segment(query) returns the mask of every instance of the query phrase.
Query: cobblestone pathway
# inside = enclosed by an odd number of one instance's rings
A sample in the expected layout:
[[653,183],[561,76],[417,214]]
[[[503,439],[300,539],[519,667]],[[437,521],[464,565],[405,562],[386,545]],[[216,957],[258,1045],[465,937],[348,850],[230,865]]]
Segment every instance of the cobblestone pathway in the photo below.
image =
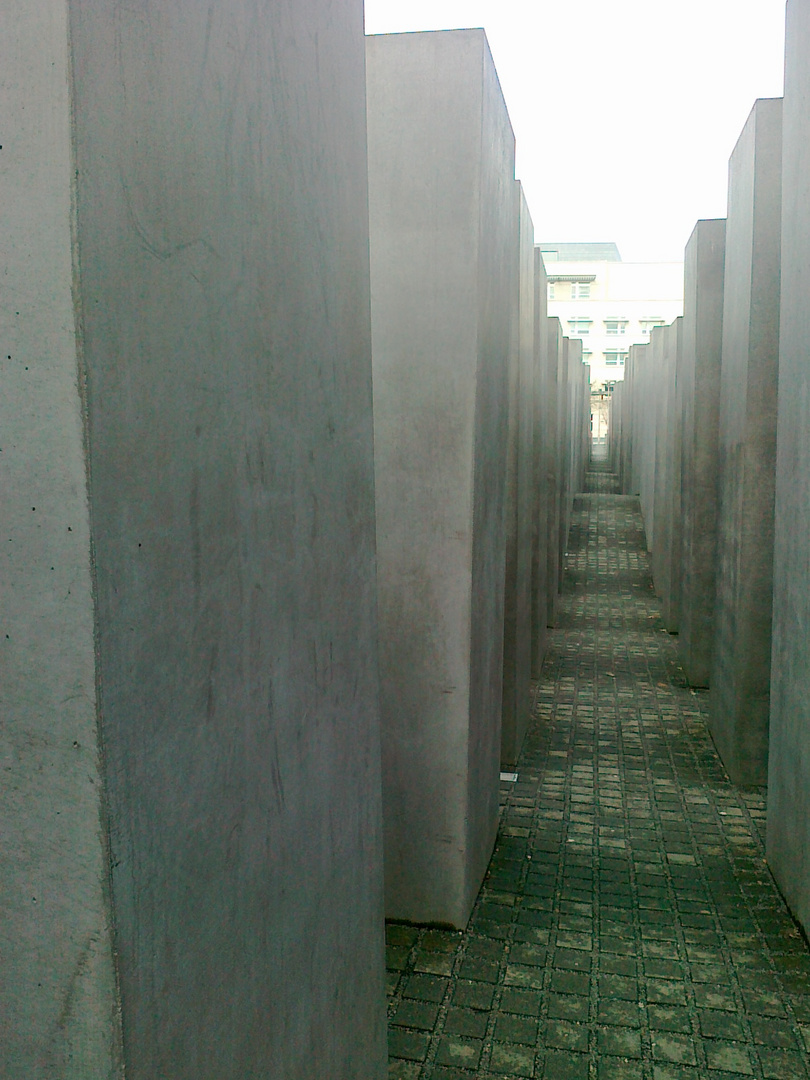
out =
[[575,507],[561,617],[536,694],[535,717],[513,783],[502,784],[503,810],[497,845],[467,933],[388,925],[390,1077],[405,1080],[536,1077],[551,1080],[693,1080],[747,1077],[798,1080],[810,1077],[810,956],[773,883],[763,856],[764,790],[732,787],[717,757],[706,726],[706,696],[687,689],[676,658],[676,641],[662,629],[637,500],[616,495],[613,476],[595,471]]

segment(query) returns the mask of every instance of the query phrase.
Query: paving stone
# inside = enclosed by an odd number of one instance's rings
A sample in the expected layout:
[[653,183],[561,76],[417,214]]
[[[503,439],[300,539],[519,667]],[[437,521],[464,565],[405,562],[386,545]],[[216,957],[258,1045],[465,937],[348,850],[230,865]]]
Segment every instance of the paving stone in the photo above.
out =
[[807,1068],[808,1063],[806,1056],[794,1051],[760,1049],[759,1054],[763,1075],[768,1080],[800,1080],[808,1075]]
[[589,1031],[587,1026],[583,1024],[575,1024],[557,1020],[549,1020],[545,1027],[544,1043],[546,1047],[587,1052],[589,1045]]
[[533,1050],[522,1046],[505,1045],[500,1043],[495,1043],[492,1049],[490,1070],[509,1076],[528,1077],[534,1077],[535,1054]]
[[754,1071],[751,1061],[751,1056],[746,1047],[738,1044],[717,1041],[706,1044],[706,1051],[707,1061],[710,1069],[721,1070],[740,1075],[753,1075]]
[[459,1006],[465,1006],[475,1009],[488,1010],[491,1006],[494,994],[494,988],[486,984],[459,981],[454,984],[452,1001]]
[[419,1063],[409,1062],[400,1059],[390,1060],[388,1076],[389,1080],[419,1080],[422,1072],[422,1067]]
[[576,499],[557,627],[550,631],[549,653],[533,695],[533,718],[517,768],[519,782],[501,784],[502,819],[492,861],[466,933],[391,924],[387,925],[390,1080],[716,1080],[810,1080],[810,954],[773,884],[764,856],[765,789],[737,789],[729,783],[707,730],[708,694],[689,690],[677,660],[677,639],[663,632],[637,500],[616,495],[615,477],[595,465],[589,473],[590,492]]
[[586,1055],[571,1054],[557,1051],[547,1051],[545,1058],[543,1076],[545,1080],[589,1080],[590,1065]]
[[444,1024],[444,1032],[448,1034],[460,1035],[477,1038],[483,1038],[486,1033],[488,1018],[487,1012],[461,1008],[449,1008]]
[[614,1000],[600,1000],[598,1006],[598,1020],[600,1024],[620,1025],[632,1027],[638,1027],[640,1023],[638,1002],[634,1001]]
[[439,1010],[438,1005],[425,1002],[405,999],[398,1006],[392,1020],[393,1025],[421,1030],[432,1031],[436,1023]]
[[389,1055],[393,1058],[403,1058],[408,1060],[422,1062],[426,1057],[429,1044],[429,1036],[425,1034],[391,1027],[388,1034],[388,1043]]
[[613,1055],[631,1058],[639,1058],[641,1054],[641,1045],[639,1033],[625,1028],[603,1028],[597,1032],[597,1050],[600,1055]]
[[497,1041],[532,1045],[536,1042],[538,1027],[537,1021],[530,1018],[517,1016],[510,1014],[499,1014],[496,1019],[494,1036]]
[[627,1061],[618,1061],[614,1058],[605,1058],[598,1062],[597,1076],[599,1080],[643,1080],[644,1076],[643,1068],[641,1062]]
[[653,1055],[655,1059],[681,1064],[695,1064],[695,1053],[691,1036],[672,1032],[654,1032],[652,1037]]
[[459,1066],[468,1069],[476,1069],[480,1060],[483,1044],[481,1040],[467,1038],[460,1036],[446,1035],[440,1039],[436,1061],[439,1064]]

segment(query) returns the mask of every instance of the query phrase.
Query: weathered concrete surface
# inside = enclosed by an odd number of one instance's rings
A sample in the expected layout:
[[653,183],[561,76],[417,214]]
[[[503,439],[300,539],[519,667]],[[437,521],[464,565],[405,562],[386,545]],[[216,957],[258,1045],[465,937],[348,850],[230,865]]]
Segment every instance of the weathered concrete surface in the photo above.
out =
[[513,136],[483,30],[372,36],[367,43],[373,337],[387,915],[411,920],[465,926],[492,850],[497,825],[503,656],[506,454],[512,279],[516,233]]
[[584,380],[587,376],[582,360],[582,339],[564,337],[563,341],[561,374],[558,378],[559,440],[559,480],[561,509],[560,514],[558,584],[558,591],[561,586],[567,543],[573,511],[574,495],[581,490],[585,464],[584,451],[587,431],[584,412],[585,404]]
[[501,752],[501,764],[508,767],[515,764],[525,737],[530,715],[530,685],[532,661],[532,585],[534,494],[534,446],[536,415],[535,286],[534,227],[521,185],[516,180],[516,238],[514,256],[513,292],[515,311],[510,361],[509,426],[507,450],[506,534]]
[[717,511],[718,432],[723,310],[723,286],[726,219],[699,220],[686,247],[683,327],[682,502],[682,581],[679,650],[686,676],[692,686],[706,687],[709,683],[713,653]]
[[681,394],[682,381],[679,377],[682,361],[683,317],[678,317],[667,329],[665,348],[668,410],[665,417],[665,438],[667,447],[665,488],[667,493],[667,519],[662,543],[659,579],[663,621],[667,630],[672,633],[679,631],[680,617],[682,542],[681,476],[682,452],[682,420],[683,408]]
[[669,403],[667,368],[667,326],[653,328],[651,339],[653,350],[656,381],[658,385],[658,392],[650,403],[655,427],[655,439],[653,461],[652,490],[654,542],[651,548],[651,563],[655,588],[660,597],[660,579],[668,529],[669,494],[667,490],[669,453],[670,449],[667,439],[667,411]]
[[783,151],[780,344],[778,402],[773,626],[768,797],[767,849],[770,866],[794,914],[810,933],[810,666],[808,662],[808,629],[810,622],[810,494],[807,479],[810,474],[810,305],[806,302],[810,289],[810,204],[807,185],[810,174],[810,115],[806,106],[810,92],[810,3],[806,0],[789,0],[787,10],[785,95],[783,109]]
[[645,454],[649,455],[647,422],[648,417],[644,410],[649,406],[643,393],[649,360],[650,344],[630,346],[625,367],[625,383],[628,395],[627,403],[628,421],[626,425],[627,463],[626,493],[641,496]]
[[546,374],[544,381],[546,388],[546,451],[544,455],[546,466],[546,487],[549,511],[547,526],[547,614],[549,628],[555,624],[558,611],[561,578],[560,574],[561,556],[560,541],[562,505],[561,501],[562,409],[560,399],[564,385],[562,378],[564,355],[564,339],[560,320],[552,316],[548,321],[548,337]]
[[11,123],[1,156],[15,197],[3,203],[2,247],[15,291],[4,293],[3,354],[12,356],[2,399],[10,415],[2,456],[10,473],[12,570],[2,576],[12,702],[3,705],[5,753],[16,778],[3,786],[4,843],[11,842],[14,871],[3,876],[2,997],[6,1011],[0,1073],[12,1079],[120,1076],[105,891],[110,880],[127,1078],[381,1078],[385,1073],[378,689],[376,667],[372,435],[362,4],[334,7],[323,0],[211,10],[186,0],[162,8],[76,3],[24,6],[3,20],[3,105]]
[[730,160],[726,244],[719,444],[718,542],[714,658],[711,680],[710,725],[714,741],[733,782],[744,784],[765,784],[767,779],[770,690],[773,545],[778,364],[781,215],[781,99],[757,100]]
[[645,525],[646,540],[648,551],[652,552],[655,548],[656,536],[656,466],[658,459],[658,404],[661,394],[663,338],[660,327],[655,330],[643,355],[643,360],[635,373],[639,400],[639,429],[640,435],[639,458],[639,481],[640,503]]
[[77,352],[72,293],[71,121],[67,6],[26,3],[0,10],[0,110],[3,116],[0,251],[4,281],[0,314],[2,470],[3,562],[0,585],[2,667],[0,712],[3,773],[0,795],[0,1075],[9,1080],[109,1078],[121,1076],[120,1039],[113,960],[102,770],[97,728],[93,598],[82,408],[77,382]]
[[549,423],[549,407],[551,403],[551,391],[548,374],[548,351],[547,278],[540,248],[534,248],[534,335],[535,357],[534,424],[534,497],[532,521],[531,632],[531,676],[535,679],[539,678],[548,643],[549,604],[548,595],[548,532],[551,509],[547,481],[547,458],[551,453]]

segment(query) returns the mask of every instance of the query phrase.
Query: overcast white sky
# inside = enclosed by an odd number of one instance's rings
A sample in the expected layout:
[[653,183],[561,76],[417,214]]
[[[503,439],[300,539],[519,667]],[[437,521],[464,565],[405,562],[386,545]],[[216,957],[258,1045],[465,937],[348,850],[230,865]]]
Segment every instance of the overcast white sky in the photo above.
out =
[[518,176],[523,182],[539,241],[616,240],[625,261],[679,261],[696,219],[726,216],[727,161],[756,97],[782,96],[785,0],[470,0],[365,0],[367,34],[480,26],[485,27],[516,136]]

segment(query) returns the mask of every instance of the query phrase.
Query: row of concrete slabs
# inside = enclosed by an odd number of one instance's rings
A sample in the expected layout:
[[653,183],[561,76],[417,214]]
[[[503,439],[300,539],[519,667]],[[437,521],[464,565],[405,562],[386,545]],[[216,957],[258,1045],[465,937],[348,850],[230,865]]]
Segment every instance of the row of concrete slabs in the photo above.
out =
[[808,475],[810,414],[803,404],[810,390],[806,292],[810,228],[806,183],[810,122],[803,104],[810,92],[810,2],[790,0],[787,10],[785,97],[757,100],[730,159],[727,219],[698,221],[685,251],[684,318],[654,331],[649,344],[631,348],[625,381],[614,397],[611,442],[625,492],[640,495],[657,593],[661,596],[665,627],[678,634],[680,655],[689,685],[709,689],[710,728],[729,775],[736,784],[768,785],[768,860],[791,908],[806,930],[810,929],[810,712],[808,690],[810,556]]
[[9,285],[0,315],[6,568],[0,580],[4,626],[1,967],[4,1026],[0,1071],[11,1080],[52,1077],[380,1078],[386,1074],[383,917],[464,927],[486,868],[497,829],[499,770],[516,762],[555,604],[573,495],[582,485],[587,431],[587,369],[546,309],[546,281],[525,199],[514,177],[514,138],[483,31],[363,37],[362,5],[315,0],[220,16],[182,0],[166,12],[19,11],[4,50],[2,161],[8,191],[0,240]]

